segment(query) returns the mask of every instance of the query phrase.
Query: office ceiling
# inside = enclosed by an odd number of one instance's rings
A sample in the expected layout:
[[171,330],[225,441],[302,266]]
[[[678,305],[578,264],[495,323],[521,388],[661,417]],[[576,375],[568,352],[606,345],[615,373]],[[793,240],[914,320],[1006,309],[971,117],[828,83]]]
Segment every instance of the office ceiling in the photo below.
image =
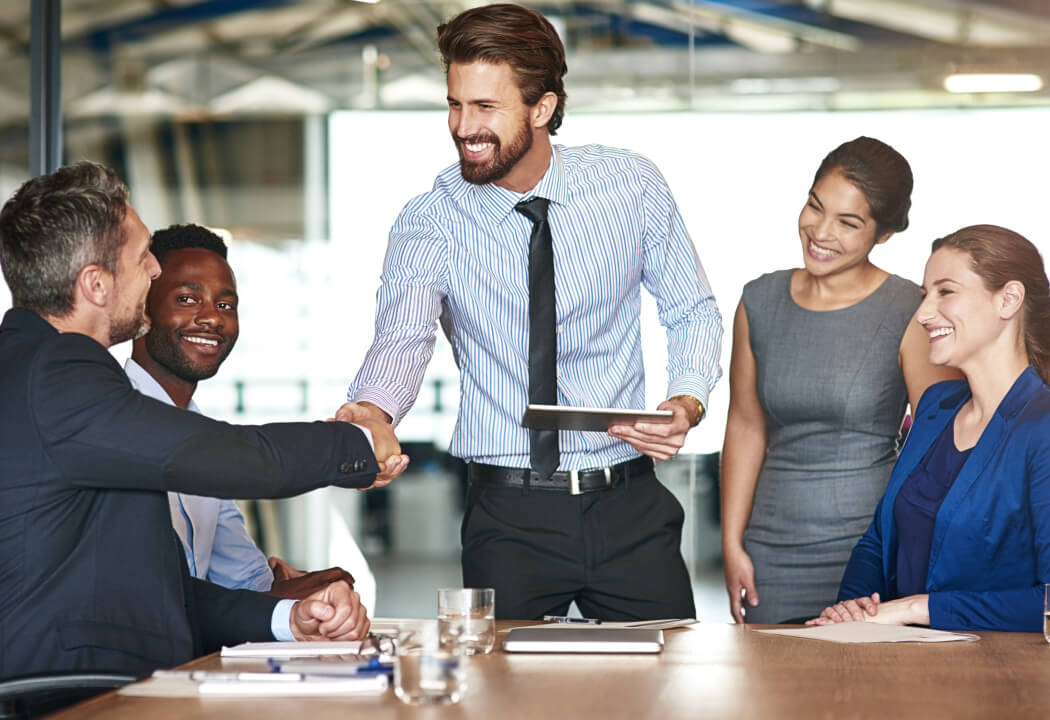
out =
[[[1050,3],[1045,0],[1001,0],[995,3],[954,0],[548,0],[532,4],[555,22],[569,49],[567,85],[572,110],[662,109],[759,110],[1002,105],[1050,102],[1050,92],[953,95],[943,89],[943,77],[956,70],[1041,73],[1050,83]],[[343,0],[64,0],[62,12],[63,100],[67,117],[141,114],[186,117],[322,113],[335,108],[426,108],[444,105],[444,84],[433,39],[436,24],[473,3],[456,0],[382,0],[372,3]],[[28,102],[29,2],[3,2],[0,13],[0,121],[26,117]]]

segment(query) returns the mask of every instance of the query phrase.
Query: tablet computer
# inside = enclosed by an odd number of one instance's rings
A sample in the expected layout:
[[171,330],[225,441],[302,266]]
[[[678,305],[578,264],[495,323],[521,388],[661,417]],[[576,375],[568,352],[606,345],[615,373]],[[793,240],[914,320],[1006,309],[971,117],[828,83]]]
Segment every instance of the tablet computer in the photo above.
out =
[[521,420],[522,427],[543,430],[569,430],[606,432],[610,426],[620,424],[630,425],[636,422],[669,423],[673,420],[673,412],[669,410],[640,410],[617,408],[591,408],[557,405],[548,405],[528,404]]
[[663,649],[663,631],[650,629],[606,628],[590,626],[581,628],[538,626],[534,627],[522,627],[511,629],[503,642],[503,649],[507,652],[565,653],[659,653]]

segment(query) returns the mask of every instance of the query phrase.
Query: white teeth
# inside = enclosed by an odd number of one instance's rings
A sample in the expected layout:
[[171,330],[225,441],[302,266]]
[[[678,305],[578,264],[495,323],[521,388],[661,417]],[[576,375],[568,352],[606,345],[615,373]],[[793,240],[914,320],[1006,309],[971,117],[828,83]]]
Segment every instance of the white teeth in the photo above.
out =
[[815,253],[820,256],[829,258],[839,254],[834,251],[822,248],[814,243],[813,241],[809,241],[809,248]]
[[480,152],[490,147],[490,143],[483,143],[481,144],[466,144],[465,147],[471,152]]
[[944,328],[938,328],[933,330],[929,332],[929,336],[932,338],[943,336],[953,333],[953,328],[946,327]]
[[215,340],[196,337],[188,336],[184,338],[184,339],[190,342],[210,346],[217,346],[218,342]]

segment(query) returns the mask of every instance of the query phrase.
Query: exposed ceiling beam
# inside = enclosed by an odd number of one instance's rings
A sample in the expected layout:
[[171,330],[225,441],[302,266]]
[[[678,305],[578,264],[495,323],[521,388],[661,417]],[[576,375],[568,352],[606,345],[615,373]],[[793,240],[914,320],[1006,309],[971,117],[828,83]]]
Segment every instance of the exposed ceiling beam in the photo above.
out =
[[933,0],[805,0],[806,5],[813,9],[851,20],[870,24],[917,36],[955,45],[997,47],[1032,47],[1050,44],[1050,20],[1027,13],[1009,10],[986,3]]
[[656,2],[635,2],[619,0],[593,0],[588,4],[593,8],[624,15],[636,20],[685,33],[692,28],[725,36],[741,45],[760,52],[791,52],[805,45],[848,51],[858,51],[863,43],[852,35],[707,0]]

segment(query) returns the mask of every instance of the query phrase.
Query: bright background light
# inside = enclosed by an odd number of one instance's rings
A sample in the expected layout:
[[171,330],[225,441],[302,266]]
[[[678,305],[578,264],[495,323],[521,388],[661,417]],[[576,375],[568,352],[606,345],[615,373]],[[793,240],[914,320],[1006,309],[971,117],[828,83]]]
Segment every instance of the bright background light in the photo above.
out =
[[[689,438],[685,451],[713,452],[721,449],[726,413],[732,318],[744,283],[760,274],[802,264],[796,221],[821,158],[838,144],[863,134],[879,138],[899,149],[912,164],[915,180],[910,228],[872,252],[875,264],[919,283],[932,240],[971,223],[996,223],[1018,231],[1049,252],[1043,171],[1050,165],[1050,144],[1042,140],[1050,123],[1050,109],[857,113],[568,115],[555,141],[570,145],[595,142],[633,149],[651,157],[663,172],[675,196],[717,298],[725,325],[722,366],[724,374],[711,399],[710,415]],[[331,239],[342,269],[335,332],[354,339],[354,349],[343,361],[348,372],[355,372],[372,337],[375,294],[390,225],[409,198],[430,188],[437,173],[456,159],[442,112],[338,112],[331,117]],[[651,299],[645,294],[643,324],[648,406],[654,406],[666,396],[666,341]],[[401,432],[447,443],[452,421],[436,425],[431,416],[410,413]],[[459,382],[447,343],[441,335],[428,377],[444,377],[454,389]]]

